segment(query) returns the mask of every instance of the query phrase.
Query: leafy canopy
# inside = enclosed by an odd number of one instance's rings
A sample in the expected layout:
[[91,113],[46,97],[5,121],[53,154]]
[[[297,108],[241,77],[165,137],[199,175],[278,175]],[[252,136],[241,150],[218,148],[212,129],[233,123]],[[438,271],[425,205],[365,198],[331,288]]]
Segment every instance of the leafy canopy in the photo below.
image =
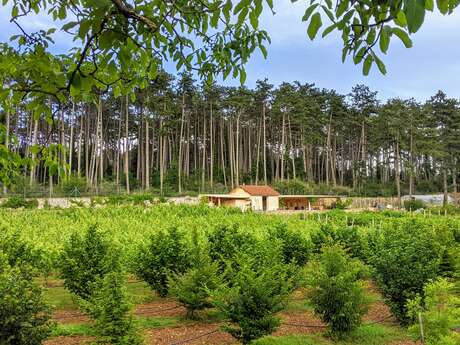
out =
[[[14,42],[15,49],[7,44],[0,45],[0,72],[4,77],[0,83],[0,100],[13,99],[12,105],[31,95],[30,108],[39,113],[51,114],[50,106],[43,99],[51,96],[64,103],[69,93],[75,99],[95,97],[94,88],[102,90],[112,87],[115,95],[131,92],[134,87],[146,88],[149,79],[155,79],[164,62],[168,60],[173,61],[178,69],[195,70],[200,77],[211,81],[216,74],[222,73],[225,78],[230,75],[244,83],[246,76],[244,65],[257,49],[266,57],[266,44],[271,42],[267,32],[259,28],[259,19],[265,6],[274,13],[273,0],[202,0],[198,1],[178,0],[173,2],[161,0],[63,0],[58,2],[51,0],[2,0],[2,6],[11,11],[10,22],[18,27],[18,34],[11,37]],[[367,75],[374,61],[382,73],[386,72],[384,64],[377,55],[375,47],[386,54],[392,37],[396,36],[409,48],[412,44],[409,35],[418,31],[422,25],[427,11],[434,11],[434,0],[360,1],[340,0],[336,2],[312,0],[301,20],[308,22],[307,35],[314,40],[323,25],[328,25],[322,32],[323,37],[334,31],[340,31],[343,41],[343,60],[350,54],[356,64],[363,63],[363,73]],[[22,26],[24,19],[35,14],[46,15],[57,26],[35,32],[27,32]],[[64,54],[55,56],[49,52],[49,46],[58,35],[67,35],[74,47]],[[460,0],[438,0],[435,5],[442,14],[451,14]]]
[[[246,77],[243,66],[254,51],[259,48],[265,56],[266,52],[265,44],[269,41],[268,33],[258,29],[259,18],[263,8],[263,0],[233,2],[229,0],[210,0],[196,1],[180,0],[172,2],[159,0],[148,1],[140,0],[131,1],[121,0],[65,0],[57,2],[50,0],[3,0],[3,5],[11,7],[11,23],[16,24],[20,33],[12,37],[17,48],[13,49],[7,45],[0,46],[0,73],[10,77],[0,84],[2,90],[1,99],[11,95],[9,91],[13,91],[13,98],[17,101],[30,94],[36,100],[32,106],[49,113],[41,97],[51,96],[64,103],[68,94],[77,99],[89,97],[94,87],[104,90],[111,86],[116,95],[130,91],[135,87],[145,88],[149,79],[155,79],[164,61],[170,60],[176,63],[177,70],[183,67],[197,72],[199,76],[211,80],[215,74],[222,73],[225,77],[231,74],[244,82]],[[74,43],[74,48],[64,55],[55,56],[49,53],[49,45],[53,40],[56,28],[29,33],[21,26],[24,18],[35,14],[47,15],[55,23],[61,25],[59,32],[68,36]],[[273,6],[271,0],[266,0],[269,7]]]
[[[381,1],[361,0],[356,1],[342,0],[334,2],[330,0],[323,1],[311,0],[310,5],[306,10],[302,20],[308,23],[308,37],[313,40],[317,35],[324,22],[330,23],[322,32],[322,38],[334,31],[340,31],[343,42],[342,60],[345,60],[347,56],[351,56],[355,64],[362,63],[363,73],[367,76],[374,62],[382,74],[386,74],[386,68],[382,60],[377,54],[378,50],[383,54],[387,53],[392,38],[397,37],[408,49],[413,45],[410,35],[418,31],[423,24],[427,12],[433,12],[435,8],[434,0],[385,0]],[[459,0],[437,0],[436,7],[442,15],[451,14],[459,4]],[[290,0],[295,2],[298,0]]]

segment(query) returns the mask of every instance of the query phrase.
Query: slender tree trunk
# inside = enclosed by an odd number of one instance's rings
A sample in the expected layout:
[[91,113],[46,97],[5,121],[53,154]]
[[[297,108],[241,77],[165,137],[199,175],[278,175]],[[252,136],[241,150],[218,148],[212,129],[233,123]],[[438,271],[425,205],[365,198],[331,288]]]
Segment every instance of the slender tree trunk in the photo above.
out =
[[213,188],[213,178],[214,172],[213,167],[214,161],[213,142],[213,104],[211,100],[210,105],[210,153],[210,176],[209,174],[210,181],[210,185],[211,191]]
[[[36,168],[36,164],[35,159],[36,161],[36,155],[34,150],[32,150],[32,155],[31,160],[32,158],[32,164],[30,172],[30,186],[32,186],[35,182]],[[33,122],[34,122],[34,126],[32,138],[32,147],[36,145],[37,144],[38,128],[38,119],[34,119]]]
[[410,163],[409,170],[409,195],[411,198],[414,192],[413,188],[414,186],[413,175],[414,165],[413,152],[414,148],[413,141],[413,132],[412,119],[411,117],[410,132],[410,150],[409,165]]
[[148,116],[145,120],[145,168],[145,189],[149,190],[150,188],[150,166],[149,141],[150,143],[149,134],[149,121]]
[[229,155],[230,171],[230,175],[231,187],[233,190],[234,186],[234,151],[233,132],[233,125],[231,120],[229,120],[228,132],[229,150]]
[[443,167],[442,171],[443,177],[443,206],[446,207],[448,203],[448,186],[447,171],[447,167],[446,162],[443,162]]
[[207,128],[206,124],[207,122],[205,116],[203,119],[203,146],[202,157],[201,186],[203,192],[205,190],[206,170],[206,152],[207,142],[206,144],[207,138],[206,139],[207,132],[206,134]]
[[221,159],[223,178],[224,186],[227,187],[226,170],[225,160],[224,149],[224,121],[221,117],[220,126],[220,141],[221,155]]
[[182,145],[184,127],[185,109],[185,93],[183,93],[182,96],[182,102],[181,107],[182,111],[181,118],[180,132],[179,141],[179,145],[178,166],[178,191],[180,195],[182,192],[181,178],[182,166],[182,149],[183,143]]
[[239,142],[240,122],[240,117],[241,113],[238,113],[236,123],[236,137],[235,141],[236,145],[235,152],[236,155],[235,160],[235,182],[237,186],[240,184],[239,177],[240,168],[239,163],[240,158],[239,157],[240,146]]
[[[10,145],[9,146],[10,133],[10,111],[11,110],[7,109],[6,114],[5,125],[6,129],[5,134],[5,148],[8,152]],[[7,186],[5,185],[3,185],[3,193],[6,194],[7,192]]]
[[78,154],[77,161],[77,175],[79,179],[81,176],[81,153],[82,147],[83,129],[83,115],[84,114],[80,113],[80,126],[79,130],[78,147],[78,151],[77,156]]
[[124,167],[126,190],[127,194],[130,194],[129,168],[129,100],[127,95],[126,94],[125,103],[125,142],[124,163]]
[[291,158],[292,165],[292,169],[293,179],[296,179],[296,175],[295,158],[295,148],[293,147],[292,132],[290,118],[289,114],[288,117],[289,134],[290,146],[290,150],[289,154]]
[[400,175],[400,153],[399,142],[399,138],[398,138],[395,143],[395,180],[397,189],[397,193],[398,205],[400,206],[402,205],[401,200],[401,194]]
[[102,183],[104,176],[104,149],[103,134],[102,111],[103,113],[102,102],[102,98],[100,95],[99,99],[98,110],[98,123],[99,133],[98,137],[99,145],[99,152],[100,158],[99,162],[100,170],[100,183]]
[[280,174],[280,179],[283,180],[284,180],[284,164],[285,146],[285,112],[283,112],[282,121],[282,130],[281,149],[281,157],[280,170],[279,168]]
[[454,159],[453,167],[452,172],[453,187],[453,191],[454,193],[458,193],[457,180],[457,159]]
[[73,174],[72,173],[73,150],[74,125],[76,120],[75,107],[75,103],[72,103],[72,111],[70,123],[70,132],[69,151],[69,157],[68,161],[69,167],[69,175]]
[[257,142],[256,161],[256,169],[255,184],[258,185],[259,181],[259,174],[260,156],[260,146],[262,127],[262,121],[264,120],[261,120],[260,123],[257,133]]
[[264,180],[264,184],[267,185],[268,184],[267,179],[267,168],[266,149],[266,111],[265,102],[263,102],[262,107],[263,136],[263,162]]
[[120,115],[118,121],[118,129],[116,150],[116,163],[115,161],[116,168],[115,166],[116,174],[116,184],[117,192],[121,191],[120,190],[120,168],[121,148],[121,135],[122,127],[123,107],[123,98],[120,98],[120,107],[121,107],[120,111]]

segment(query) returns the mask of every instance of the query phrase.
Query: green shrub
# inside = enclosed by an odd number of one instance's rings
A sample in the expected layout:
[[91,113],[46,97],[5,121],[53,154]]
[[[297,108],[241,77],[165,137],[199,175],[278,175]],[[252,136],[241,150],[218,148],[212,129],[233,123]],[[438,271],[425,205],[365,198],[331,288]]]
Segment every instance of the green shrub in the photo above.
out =
[[460,245],[457,244],[449,248],[445,249],[442,255],[442,261],[440,267],[440,275],[447,278],[460,278]]
[[238,270],[232,273],[233,278],[231,287],[227,286],[220,289],[214,293],[213,298],[214,304],[230,323],[222,328],[245,345],[263,336],[271,334],[280,324],[280,319],[274,315],[284,307],[291,288],[291,284],[285,265],[277,264],[254,267],[250,258],[245,256],[238,259]]
[[70,240],[66,243],[60,256],[61,279],[64,279],[64,286],[71,292],[85,300],[90,298],[94,285],[107,273],[112,270],[109,263],[110,255],[110,248],[108,240],[105,237],[98,229],[96,225],[91,225],[83,236],[76,232],[72,234]]
[[385,227],[381,233],[377,231],[369,238],[372,242],[372,254],[370,261],[375,270],[377,282],[393,313],[403,323],[408,323],[406,304],[407,300],[413,298],[418,294],[422,294],[424,285],[430,280],[436,279],[441,270],[442,257],[445,249],[439,242],[435,230],[424,226],[416,221],[404,221],[395,228]]
[[460,344],[460,334],[453,330],[459,326],[460,314],[460,298],[457,294],[455,284],[450,282],[445,279],[440,279],[436,281],[428,283],[424,288],[424,299],[419,295],[407,303],[408,312],[410,317],[412,317],[415,323],[408,329],[418,341],[420,337],[420,333],[419,316],[422,320],[425,339],[427,345],[453,345]]
[[10,197],[0,205],[2,206],[0,207],[7,208],[15,209],[20,208],[25,208],[30,209],[39,207],[38,206],[38,201],[35,199],[30,199],[28,200],[23,197],[17,196],[14,196]]
[[238,224],[230,225],[219,225],[209,234],[208,238],[210,249],[210,256],[213,261],[218,261],[221,265],[228,260],[233,260],[240,252],[249,252],[254,246],[256,241],[252,235],[241,231]]
[[330,333],[333,337],[342,338],[358,328],[362,321],[362,317],[367,311],[368,302],[365,296],[365,291],[363,286],[359,279],[362,267],[357,261],[353,261],[340,246],[336,245],[328,247],[324,247],[322,252],[319,257],[318,261],[312,263],[309,268],[309,273],[308,284],[310,288],[309,296],[314,307],[315,313],[328,325]]
[[34,284],[32,276],[28,270],[23,267],[11,267],[7,262],[5,255],[0,252],[0,344],[7,345],[40,345],[50,335],[53,325],[50,321],[51,314],[48,306],[44,303],[41,289]]
[[364,258],[364,241],[359,234],[358,227],[354,226],[347,226],[337,225],[331,222],[320,224],[320,229],[312,233],[311,237],[314,248],[314,252],[320,253],[323,246],[326,245],[339,244],[350,252],[351,255],[355,257]]
[[37,268],[41,266],[41,255],[40,251],[36,249],[31,245],[20,238],[19,232],[14,232],[10,234],[3,230],[0,233],[0,252],[3,252],[6,256],[8,263],[11,267],[16,266],[21,266],[25,265]]
[[127,294],[125,284],[125,276],[118,268],[113,271],[108,273],[97,283],[97,287],[87,302],[83,302],[86,309],[95,320],[94,330],[98,344],[102,344],[135,345],[143,343],[142,339],[138,334],[131,311],[132,307],[127,300]]
[[219,267],[217,263],[210,262],[209,258],[202,258],[201,260],[195,261],[193,267],[184,273],[178,274],[172,274],[169,278],[170,293],[175,296],[180,304],[186,307],[187,311],[187,316],[191,318],[195,318],[195,312],[212,306],[210,299],[210,292],[218,288],[223,284],[219,274]]
[[168,294],[168,275],[184,273],[190,266],[190,260],[189,256],[190,252],[189,246],[183,233],[174,227],[166,231],[162,231],[155,235],[152,235],[147,244],[140,247],[134,263],[134,270],[137,276],[147,282],[153,290],[157,291],[159,295],[163,297]]
[[270,232],[270,238],[280,242],[280,248],[283,260],[285,264],[293,263],[297,265],[302,266],[306,263],[312,250],[312,246],[311,242],[307,237],[302,235],[299,231],[295,231],[288,228],[287,224],[281,223],[272,228]]
[[421,200],[417,199],[413,199],[409,200],[405,200],[404,203],[404,208],[408,211],[415,211],[420,209],[424,209],[426,208],[426,204]]

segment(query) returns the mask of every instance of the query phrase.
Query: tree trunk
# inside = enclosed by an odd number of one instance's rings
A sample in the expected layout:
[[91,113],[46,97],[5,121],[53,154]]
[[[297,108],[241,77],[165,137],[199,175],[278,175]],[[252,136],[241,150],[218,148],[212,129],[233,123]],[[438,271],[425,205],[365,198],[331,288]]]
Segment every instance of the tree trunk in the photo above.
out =
[[447,167],[445,162],[443,162],[443,206],[446,207],[448,203],[448,188],[447,171]]
[[149,121],[148,116],[145,120],[145,162],[144,167],[145,171],[144,175],[145,183],[145,189],[148,190],[150,189],[150,163],[149,144],[149,140],[150,142],[149,135]]
[[212,191],[213,189],[213,173],[214,175],[213,166],[214,161],[213,144],[213,104],[211,100],[210,105],[210,135],[209,133],[210,139],[210,154],[209,152],[210,158],[210,176],[209,174],[210,182],[210,187]]
[[125,139],[124,166],[125,180],[126,188],[126,194],[130,194],[129,168],[129,100],[127,95],[126,94],[125,103]]
[[[36,157],[35,150],[33,150],[31,160],[32,158],[32,163],[30,173],[30,186],[31,186],[35,183],[36,165],[36,161],[35,163]],[[38,119],[34,119],[33,122],[34,122],[34,126],[32,138],[32,147],[36,145],[37,141],[38,131]]]
[[182,111],[181,118],[180,130],[179,143],[178,165],[178,193],[181,194],[182,192],[181,176],[182,168],[182,149],[183,143],[182,145],[184,127],[185,109],[185,93],[182,94],[182,98],[181,111]]
[[[9,150],[9,146],[10,128],[10,111],[8,108],[6,112],[5,127],[5,148],[7,152]],[[3,185],[3,193],[6,194],[7,192],[7,186],[5,185]]]
[[266,149],[266,111],[265,102],[263,102],[262,107],[262,115],[263,121],[262,119],[263,127],[263,162],[264,180],[264,184],[267,185],[267,168]]
[[400,175],[400,157],[399,142],[399,138],[398,138],[395,143],[395,180],[396,184],[397,192],[398,205],[401,206],[402,205],[401,200],[401,194]]

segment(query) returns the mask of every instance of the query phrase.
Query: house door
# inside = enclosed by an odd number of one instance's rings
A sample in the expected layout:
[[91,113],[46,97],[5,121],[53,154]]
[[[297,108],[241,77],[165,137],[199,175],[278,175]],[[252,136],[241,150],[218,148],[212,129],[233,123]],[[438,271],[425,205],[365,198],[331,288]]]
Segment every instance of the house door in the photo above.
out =
[[263,211],[266,211],[267,209],[267,197],[262,197],[262,201]]

